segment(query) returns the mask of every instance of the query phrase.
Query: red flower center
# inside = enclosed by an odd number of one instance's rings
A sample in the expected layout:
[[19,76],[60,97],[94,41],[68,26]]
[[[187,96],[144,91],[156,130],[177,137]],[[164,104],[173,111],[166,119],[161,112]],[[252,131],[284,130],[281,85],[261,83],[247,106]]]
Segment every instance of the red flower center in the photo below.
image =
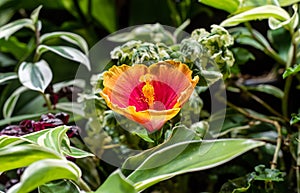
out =
[[170,86],[165,83],[159,81],[153,80],[141,83],[134,88],[130,95],[129,100],[129,106],[135,106],[137,112],[149,109],[158,110],[165,110],[172,109],[176,103],[178,98],[177,94]]

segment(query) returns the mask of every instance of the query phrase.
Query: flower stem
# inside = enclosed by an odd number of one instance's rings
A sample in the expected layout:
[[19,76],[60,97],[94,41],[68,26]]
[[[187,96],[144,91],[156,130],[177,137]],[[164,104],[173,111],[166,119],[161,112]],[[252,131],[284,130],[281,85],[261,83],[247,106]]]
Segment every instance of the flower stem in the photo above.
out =
[[277,161],[281,146],[282,142],[282,139],[281,128],[278,122],[279,121],[272,120],[265,118],[256,116],[250,113],[242,108],[238,107],[237,106],[233,104],[228,101],[227,100],[227,105],[239,112],[245,116],[252,119],[267,123],[274,125],[277,131],[277,135],[276,146],[272,161],[271,162],[271,169],[275,169],[277,165]]
[[280,57],[274,50],[272,47],[266,47],[264,43],[261,40],[254,32],[252,28],[252,27],[249,22],[246,22],[245,25],[246,27],[249,31],[253,39],[259,43],[264,49],[263,51],[269,56],[279,63],[283,65],[285,65],[286,62],[281,58]]
[[250,97],[255,100],[255,101],[259,103],[271,113],[274,115],[279,117],[283,119],[284,121],[289,122],[289,119],[285,116],[284,116],[277,111],[264,101],[260,98],[250,92],[246,89],[242,88],[244,87],[238,87],[240,88]]
[[284,88],[284,95],[282,99],[282,112],[283,116],[288,117],[288,109],[289,111],[288,107],[289,93],[291,88],[293,77],[294,76],[288,76],[285,83]]
[[88,185],[84,182],[82,178],[80,178],[78,182],[78,186],[83,190],[87,192],[91,192],[92,191]]
[[52,110],[52,105],[50,100],[48,96],[46,95],[48,94],[42,93],[41,93],[45,101],[46,105],[48,109],[48,110]]
[[[297,163],[296,172],[297,188],[297,193],[300,193],[300,173],[299,169],[300,165],[300,142],[298,142],[297,153]],[[300,128],[298,128],[298,139],[300,139]]]

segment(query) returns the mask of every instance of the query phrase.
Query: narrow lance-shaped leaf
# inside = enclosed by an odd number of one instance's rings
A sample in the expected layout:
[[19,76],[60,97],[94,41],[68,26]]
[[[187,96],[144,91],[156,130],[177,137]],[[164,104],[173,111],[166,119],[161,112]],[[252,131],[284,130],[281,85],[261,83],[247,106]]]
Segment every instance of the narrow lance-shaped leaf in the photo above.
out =
[[22,93],[28,90],[26,87],[20,86],[22,87],[20,87],[13,92],[5,102],[3,108],[3,117],[6,118],[10,118],[14,110],[16,104],[19,98]]
[[6,73],[0,73],[0,84],[5,83],[5,82],[11,80],[19,78],[18,77],[16,73],[14,72],[10,72]]
[[246,88],[249,90],[257,91],[272,95],[278,98],[283,98],[284,94],[284,92],[280,89],[276,87],[271,85],[261,84],[257,86],[250,86]]
[[70,60],[81,63],[86,66],[88,70],[91,70],[91,67],[90,62],[87,56],[78,50],[74,48],[65,46],[52,46],[40,45],[37,50],[38,53],[41,54],[46,53],[44,52],[50,51],[63,57]]
[[220,0],[222,1],[218,0],[200,0],[198,1],[206,5],[219,9],[226,11],[230,13],[231,13],[235,12],[238,8],[240,3],[239,4],[239,0]]
[[283,6],[287,6],[297,3],[299,3],[299,0],[278,0],[280,5],[280,6],[285,7]]
[[69,146],[69,140],[67,139],[66,132],[67,132],[69,128],[65,126],[58,126],[58,127],[50,129],[48,129],[45,133],[38,137],[37,142],[40,146],[46,147],[52,149],[60,154],[62,154],[62,144],[63,140],[67,140],[67,143],[63,143],[66,144]]
[[262,6],[255,8],[249,10],[233,16],[223,21],[220,25],[223,26],[228,27],[237,25],[241,23],[253,20],[257,20],[268,19],[271,17],[273,17],[281,21],[285,21],[290,19],[290,17],[288,13],[283,9],[277,6],[271,5],[264,5],[266,6]]
[[32,20],[28,19],[20,19],[15,21],[14,21],[5,25],[1,27],[0,28],[0,39],[3,38],[7,39],[13,34],[19,30],[25,27],[27,27],[33,30],[34,30],[34,26]]
[[19,78],[21,83],[26,87],[32,90],[38,91],[44,93],[45,90],[50,83],[52,79],[52,72],[47,62],[43,60],[40,61],[35,63],[23,62],[20,66],[18,72]]
[[44,184],[48,182],[60,179],[69,179],[78,182],[81,176],[81,172],[79,168],[73,163],[69,161],[65,160],[49,159],[45,159],[39,161],[32,164],[27,168],[26,169],[21,177],[20,182],[15,185],[8,190],[7,193],[22,193],[29,192],[35,189],[39,186]]
[[124,176],[120,170],[118,169],[108,177],[104,183],[94,192],[97,193],[117,193],[122,192],[131,193],[135,193],[137,192],[130,181],[124,177]]
[[75,45],[76,45],[81,48],[83,52],[87,55],[88,53],[88,46],[86,42],[81,36],[74,33],[68,32],[51,32],[53,33],[48,33],[44,34],[40,37],[40,41],[41,43],[45,43],[48,40],[55,38],[60,38]]
[[[188,141],[172,145],[155,152],[145,159],[143,157],[141,152],[141,158],[145,160],[139,167],[130,174],[127,178],[133,182],[136,189],[141,191],[150,186],[161,181],[168,179],[176,175],[194,171],[198,171],[208,169],[222,164],[229,161],[251,149],[264,145],[264,142],[245,139],[219,139],[221,140],[195,141]],[[163,155],[163,159],[161,159]]]
[[42,159],[46,159],[50,158],[57,159],[62,159],[62,157],[54,152],[48,149],[32,144],[29,144],[25,145],[21,145],[5,147],[0,149],[0,172],[6,171],[27,166],[34,162],[38,161]]
[[288,30],[292,30],[296,29],[299,25],[299,22],[298,7],[296,3],[293,7],[294,13],[290,19],[283,21],[283,22],[279,20],[272,17],[270,17],[268,21],[269,25],[270,28],[274,30],[279,28],[284,27],[288,29]]
[[38,18],[40,11],[43,6],[42,5],[38,6],[35,10],[32,11],[34,12],[32,12],[30,17],[34,24],[36,24],[38,22]]

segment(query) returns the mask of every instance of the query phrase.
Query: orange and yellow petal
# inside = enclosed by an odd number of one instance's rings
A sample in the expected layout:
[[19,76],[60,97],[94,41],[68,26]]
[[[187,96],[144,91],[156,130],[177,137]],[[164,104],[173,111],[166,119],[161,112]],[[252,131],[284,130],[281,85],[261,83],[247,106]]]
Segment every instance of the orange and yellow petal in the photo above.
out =
[[199,80],[199,76],[195,76],[192,80],[192,72],[188,67],[188,66],[180,62],[169,61],[159,62],[148,67],[142,64],[137,64],[133,66],[122,65],[118,67],[114,66],[108,71],[104,73],[104,88],[100,94],[105,100],[108,106],[114,111],[125,116],[130,119],[139,123],[144,126],[147,130],[151,132],[161,128],[165,122],[171,119],[179,112],[181,107],[188,99],[192,93],[194,88]]

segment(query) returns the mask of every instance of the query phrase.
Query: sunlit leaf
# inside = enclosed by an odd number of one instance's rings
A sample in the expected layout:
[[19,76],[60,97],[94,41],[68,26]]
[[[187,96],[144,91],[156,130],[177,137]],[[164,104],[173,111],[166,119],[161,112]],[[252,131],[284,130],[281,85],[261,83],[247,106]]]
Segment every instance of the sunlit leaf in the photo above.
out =
[[282,27],[286,27],[291,30],[296,29],[298,27],[299,23],[298,7],[296,3],[293,7],[294,13],[290,19],[283,21],[281,21],[275,18],[271,17],[270,17],[268,21],[269,21],[269,27],[274,30]]
[[17,102],[19,98],[22,93],[28,90],[29,89],[23,86],[22,86],[18,88],[6,99],[6,100],[3,107],[3,117],[6,118],[10,118],[15,108]]
[[70,150],[71,151],[64,151],[64,154],[68,156],[70,156],[76,158],[92,157],[94,156],[94,155],[90,153],[75,147],[72,147],[71,145]]
[[139,154],[138,155],[129,157],[124,163],[122,167],[124,169],[134,170],[135,169],[139,167],[145,159],[155,153],[163,149],[173,145],[176,144],[183,142],[192,140],[196,135],[196,133],[192,130],[189,129],[184,126],[178,126],[173,129],[171,136],[168,140],[163,143],[159,145],[154,148],[147,150],[143,151],[143,153]]
[[292,67],[287,68],[283,74],[283,78],[285,78],[289,76],[293,75],[299,72],[300,70],[300,64],[296,64],[298,65],[295,65]]
[[[60,154],[62,154],[62,142],[67,140],[68,141],[66,133],[69,128],[65,126],[59,126],[57,127],[46,130],[48,131],[44,133],[38,137],[37,142],[40,146],[46,147],[52,149]],[[64,144],[66,144],[69,146],[68,142]]]
[[30,17],[34,24],[36,24],[38,22],[38,18],[40,11],[43,6],[41,5],[39,6],[34,10],[33,11],[30,16]]
[[16,73],[12,72],[9,72],[5,73],[0,73],[0,84],[5,83],[5,82],[11,80],[19,78],[18,77]]
[[240,3],[239,0],[220,0],[222,1],[218,0],[200,0],[198,1],[206,5],[219,9],[226,11],[230,13],[231,13],[235,12],[238,8]]
[[15,21],[14,21],[1,27],[0,28],[0,39],[3,38],[7,39],[13,34],[19,30],[25,27],[29,28],[34,29],[34,26],[32,20],[28,19],[20,19]]
[[54,152],[48,149],[39,146],[37,145],[30,144],[26,145],[20,145],[14,146],[4,147],[0,149],[0,172],[6,171],[27,166],[34,162],[38,161],[42,159],[46,159],[50,158],[57,159],[62,159],[62,157]]
[[87,56],[78,50],[74,48],[65,46],[52,46],[40,45],[37,50],[38,53],[42,54],[48,51],[50,51],[61,56],[65,58],[73,61],[78,62],[86,66],[88,70],[91,70],[91,67],[90,62]]
[[281,7],[282,6],[284,6],[282,7],[287,6],[298,3],[300,2],[299,0],[278,0],[278,1]]
[[28,141],[25,139],[19,137],[13,136],[8,136],[2,135],[4,136],[0,136],[0,148],[11,146],[23,144],[28,144],[31,142],[29,141]]
[[296,114],[297,113],[294,113],[291,115],[292,117],[290,121],[290,125],[296,124],[296,123],[300,122],[300,113]]
[[22,193],[29,192],[48,182],[60,179],[69,179],[78,182],[81,175],[81,170],[72,162],[65,160],[49,159],[45,159],[36,162],[27,167],[21,177],[20,182],[15,185],[8,190],[7,193]]
[[45,90],[50,83],[52,79],[52,72],[47,62],[43,60],[40,61],[35,63],[24,62],[22,63],[21,64],[18,71],[18,75],[21,83],[26,87],[32,90],[38,91],[44,93]]
[[133,193],[137,193],[137,192],[130,181],[124,177],[124,176],[120,170],[118,169],[108,177],[104,183],[104,184],[101,185],[100,188],[95,191],[95,193],[116,193],[120,192]]
[[[211,168],[229,161],[238,156],[254,148],[264,145],[264,142],[245,139],[221,139],[217,140],[197,140],[178,143],[156,151],[146,158],[141,154],[143,161],[136,170],[133,171],[127,178],[133,182],[136,189],[140,191],[150,186],[163,180],[165,180],[177,175],[189,172],[203,170]],[[161,158],[163,156],[163,161]]]
[[60,38],[75,45],[76,45],[81,48],[83,52],[87,55],[88,53],[88,46],[86,42],[81,36],[74,33],[68,32],[51,32],[53,33],[48,33],[44,34],[40,37],[40,41],[41,43],[45,43],[48,40],[55,38]]
[[272,17],[281,21],[285,21],[290,19],[290,17],[288,13],[283,9],[277,6],[273,5],[264,5],[266,6],[262,6],[251,9],[233,16],[223,21],[223,22],[219,25],[228,27],[233,26],[235,26],[241,23],[247,22],[248,21],[257,20],[268,19],[271,17]]

